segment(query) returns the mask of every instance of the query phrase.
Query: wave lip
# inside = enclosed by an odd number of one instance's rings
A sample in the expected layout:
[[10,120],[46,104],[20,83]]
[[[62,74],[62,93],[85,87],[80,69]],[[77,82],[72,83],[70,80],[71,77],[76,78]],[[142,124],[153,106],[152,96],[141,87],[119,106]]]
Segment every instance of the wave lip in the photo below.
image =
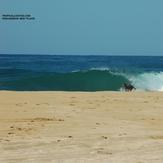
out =
[[89,69],[91,70],[104,71],[111,71],[111,69],[107,67],[99,67],[95,68],[97,67],[93,67]]

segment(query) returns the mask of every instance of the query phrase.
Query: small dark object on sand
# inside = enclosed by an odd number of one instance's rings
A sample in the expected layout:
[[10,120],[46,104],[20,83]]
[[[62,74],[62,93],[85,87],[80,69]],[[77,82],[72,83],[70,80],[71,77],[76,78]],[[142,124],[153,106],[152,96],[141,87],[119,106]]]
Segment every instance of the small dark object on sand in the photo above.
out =
[[124,85],[125,91],[129,91],[136,90],[136,89],[133,85],[124,83]]

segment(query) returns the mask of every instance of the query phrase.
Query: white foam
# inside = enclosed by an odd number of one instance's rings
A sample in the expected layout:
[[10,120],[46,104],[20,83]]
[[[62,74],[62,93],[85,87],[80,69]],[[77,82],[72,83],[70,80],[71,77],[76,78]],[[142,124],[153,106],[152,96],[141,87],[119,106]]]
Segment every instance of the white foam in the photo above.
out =
[[136,75],[127,75],[127,77],[137,89],[142,90],[157,91],[163,91],[163,72],[150,72],[148,73],[144,73]]
[[110,71],[110,68],[106,67],[99,67],[95,68],[91,68],[90,70],[94,70],[105,71]]

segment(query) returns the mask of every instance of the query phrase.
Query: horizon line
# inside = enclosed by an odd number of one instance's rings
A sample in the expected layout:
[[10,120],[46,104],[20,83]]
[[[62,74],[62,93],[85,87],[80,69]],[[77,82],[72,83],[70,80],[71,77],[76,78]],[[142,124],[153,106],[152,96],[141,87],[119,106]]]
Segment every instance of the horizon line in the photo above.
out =
[[118,56],[116,57],[123,56],[121,57],[125,56],[128,56],[133,57],[131,56],[135,57],[133,56],[146,57],[163,57],[163,53],[162,55],[158,55],[157,53],[157,55],[153,55],[143,54],[144,55],[136,54],[27,54],[19,53],[15,54],[11,53],[13,54],[6,53],[2,53],[4,54],[0,54],[1,55],[21,55],[28,56],[26,55],[31,55],[35,56],[33,55],[37,56],[35,55],[42,56],[46,56],[44,55],[51,56],[116,56],[114,57]]

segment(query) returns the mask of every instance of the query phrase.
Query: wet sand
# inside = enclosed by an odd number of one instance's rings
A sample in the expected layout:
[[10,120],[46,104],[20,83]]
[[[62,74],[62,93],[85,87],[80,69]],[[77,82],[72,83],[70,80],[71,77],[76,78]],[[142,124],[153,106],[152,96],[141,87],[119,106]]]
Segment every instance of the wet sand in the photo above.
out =
[[155,92],[88,92],[84,93],[80,92],[20,92],[0,91],[0,162],[5,163],[14,163],[23,162],[27,163],[58,162],[85,162],[128,163],[163,163],[163,93]]

